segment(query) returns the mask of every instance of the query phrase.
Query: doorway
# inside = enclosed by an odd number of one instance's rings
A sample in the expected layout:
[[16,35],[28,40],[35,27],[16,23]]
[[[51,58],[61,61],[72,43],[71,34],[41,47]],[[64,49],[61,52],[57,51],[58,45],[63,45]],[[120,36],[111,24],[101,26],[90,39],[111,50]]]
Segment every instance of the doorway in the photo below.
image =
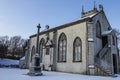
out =
[[107,36],[103,36],[102,39],[102,47],[104,48],[107,43],[108,45],[108,40]]
[[113,54],[113,68],[115,75],[117,72],[117,58],[115,54]]

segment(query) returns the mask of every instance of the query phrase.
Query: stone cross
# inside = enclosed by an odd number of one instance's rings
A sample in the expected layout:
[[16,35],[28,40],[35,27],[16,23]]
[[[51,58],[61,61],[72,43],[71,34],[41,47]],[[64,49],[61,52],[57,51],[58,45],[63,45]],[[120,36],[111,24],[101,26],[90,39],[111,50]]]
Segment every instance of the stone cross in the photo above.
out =
[[32,66],[30,66],[29,73],[27,73],[31,76],[41,76],[42,75],[40,63],[40,55],[38,49],[39,51],[39,46],[38,48],[39,44],[39,33],[41,26],[40,28],[40,24],[38,24],[37,29],[38,27],[37,35],[36,48],[36,52],[37,53],[33,54]]

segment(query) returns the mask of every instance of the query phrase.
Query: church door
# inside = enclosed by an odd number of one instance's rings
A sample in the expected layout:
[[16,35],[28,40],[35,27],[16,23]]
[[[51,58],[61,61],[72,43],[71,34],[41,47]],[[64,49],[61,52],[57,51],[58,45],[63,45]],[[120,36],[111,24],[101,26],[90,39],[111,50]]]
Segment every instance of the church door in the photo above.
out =
[[46,47],[45,60],[44,67],[45,65],[45,70],[51,70],[52,64],[52,48],[48,47]]
[[117,58],[115,54],[113,54],[113,67],[114,73],[117,73]]

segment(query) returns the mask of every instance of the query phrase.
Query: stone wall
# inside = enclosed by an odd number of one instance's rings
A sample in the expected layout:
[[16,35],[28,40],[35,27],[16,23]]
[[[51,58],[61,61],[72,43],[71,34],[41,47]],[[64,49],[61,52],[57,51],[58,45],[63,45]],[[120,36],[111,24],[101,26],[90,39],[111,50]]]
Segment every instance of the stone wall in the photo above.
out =
[[[45,52],[46,54],[46,49],[44,49],[43,60],[42,64],[44,64],[46,70],[53,70],[67,72],[77,73],[81,73],[86,74],[86,52],[87,54],[86,47],[86,32],[87,34],[86,29],[86,22],[82,22],[84,23],[80,23],[73,25],[70,26],[65,28],[59,29],[58,30],[49,32],[50,40],[52,40],[53,44],[53,49],[51,49],[50,53],[51,51],[50,55],[46,55]],[[65,33],[65,34],[67,38],[67,58],[66,62],[57,62],[58,46],[58,41],[59,37],[62,32]],[[76,37],[80,37],[82,42],[82,62],[73,62],[73,43]],[[36,37],[32,37],[31,39],[31,43],[30,50],[32,50],[32,47],[33,45],[36,46]],[[42,40],[40,39],[44,38],[46,42],[46,34],[43,34],[39,36],[39,40]],[[52,65],[52,68],[49,66]]]
[[[60,35],[62,32],[65,33],[65,34],[67,38],[67,58],[66,62],[57,62],[57,68],[56,66],[58,72],[59,71],[68,72],[77,73],[81,73],[86,74],[86,66],[87,68],[86,63],[87,63],[86,60],[86,52],[87,54],[86,47],[86,32],[87,34],[86,29],[86,22],[82,23],[79,24],[73,25],[69,27],[58,30],[57,42]],[[82,62],[73,62],[73,43],[76,37],[80,37],[82,42]]]

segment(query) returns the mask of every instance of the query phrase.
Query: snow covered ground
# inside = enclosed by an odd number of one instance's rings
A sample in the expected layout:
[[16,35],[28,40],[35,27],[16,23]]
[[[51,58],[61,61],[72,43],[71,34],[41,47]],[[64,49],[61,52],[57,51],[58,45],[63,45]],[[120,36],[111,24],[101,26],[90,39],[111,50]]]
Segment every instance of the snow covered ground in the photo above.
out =
[[[120,75],[117,76],[119,77],[110,77],[96,76],[90,76],[86,75],[74,74],[68,73],[56,72],[46,71],[42,71],[43,75],[41,76],[30,76],[26,74],[30,71],[26,69],[12,68],[0,68],[0,80],[120,80]],[[19,63],[20,62],[16,60],[4,59],[0,59],[0,64],[5,65],[18,65]]]
[[19,65],[19,61],[17,60],[5,59],[0,59],[0,64],[3,65]]
[[26,75],[29,71],[24,69],[20,69],[14,68],[16,69],[12,68],[0,68],[0,80],[10,80],[8,79],[13,80],[120,80],[120,76],[118,77],[108,77],[94,76],[83,75],[77,74],[64,73],[60,72],[54,72],[48,71],[50,72],[45,71],[41,72],[44,74],[41,76],[30,76]]

